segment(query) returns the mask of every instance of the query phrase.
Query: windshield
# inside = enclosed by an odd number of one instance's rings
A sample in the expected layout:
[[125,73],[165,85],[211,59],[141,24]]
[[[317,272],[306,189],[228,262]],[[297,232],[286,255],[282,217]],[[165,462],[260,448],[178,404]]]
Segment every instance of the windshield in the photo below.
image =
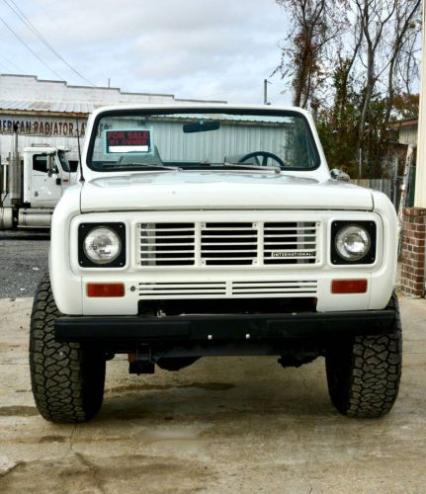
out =
[[175,113],[132,111],[113,111],[100,116],[95,124],[95,130],[89,148],[88,163],[91,168],[101,171],[129,170],[159,167],[178,167],[184,169],[212,169],[225,166],[252,167],[267,166],[289,170],[309,170],[319,166],[319,156],[308,124],[304,116],[295,112],[282,112],[272,113],[223,111],[215,112],[211,110],[207,113],[192,110],[185,112],[181,110]]

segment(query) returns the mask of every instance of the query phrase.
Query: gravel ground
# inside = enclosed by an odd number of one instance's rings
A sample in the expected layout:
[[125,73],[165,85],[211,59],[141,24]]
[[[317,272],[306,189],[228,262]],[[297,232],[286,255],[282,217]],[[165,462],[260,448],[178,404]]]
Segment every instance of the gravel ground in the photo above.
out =
[[48,259],[49,233],[45,230],[43,231],[37,230],[27,230],[23,231],[9,232],[0,231],[0,298],[28,297],[33,295],[40,278],[45,271],[47,271]]

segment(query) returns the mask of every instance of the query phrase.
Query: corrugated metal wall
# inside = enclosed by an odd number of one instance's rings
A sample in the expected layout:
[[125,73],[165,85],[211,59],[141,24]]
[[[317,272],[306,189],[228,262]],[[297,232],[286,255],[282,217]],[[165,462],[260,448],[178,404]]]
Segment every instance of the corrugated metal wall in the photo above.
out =
[[399,142],[403,144],[410,145],[411,145],[415,147],[417,146],[418,130],[417,126],[408,126],[406,127],[401,127],[399,131]]
[[260,150],[268,150],[285,160],[287,136],[283,128],[259,127],[253,126],[231,125],[222,126],[219,130],[199,133],[185,134],[182,130],[182,124],[170,123],[156,123],[154,130],[154,141],[160,152],[162,159],[166,161],[174,160],[183,161],[187,160],[198,161],[209,160],[213,162],[222,162],[226,156],[231,157],[237,155],[241,155]]

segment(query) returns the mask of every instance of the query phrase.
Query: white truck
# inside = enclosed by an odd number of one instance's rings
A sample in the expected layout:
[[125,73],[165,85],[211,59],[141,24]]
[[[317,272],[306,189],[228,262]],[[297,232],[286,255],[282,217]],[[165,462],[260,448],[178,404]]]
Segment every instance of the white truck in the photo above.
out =
[[64,147],[53,147],[46,144],[35,144],[24,148],[22,155],[17,151],[6,161],[0,164],[0,230],[5,230],[24,227],[41,227],[46,228],[50,227],[51,218],[54,208],[68,186],[76,182],[77,178],[76,170],[72,168],[66,156],[69,150]]
[[176,371],[206,356],[259,355],[278,356],[281,366],[299,366],[325,356],[329,395],[338,412],[353,417],[379,417],[389,412],[397,396],[401,371],[401,323],[394,287],[397,263],[398,225],[394,207],[384,194],[335,180],[329,171],[311,115],[301,109],[257,106],[205,105],[116,107],[98,110],[90,117],[83,155],[81,180],[65,192],[55,210],[52,222],[49,270],[37,289],[31,318],[30,359],[33,395],[42,417],[55,422],[85,422],[96,415],[103,401],[106,361],[121,353],[128,354],[130,373],[152,374],[156,367]]

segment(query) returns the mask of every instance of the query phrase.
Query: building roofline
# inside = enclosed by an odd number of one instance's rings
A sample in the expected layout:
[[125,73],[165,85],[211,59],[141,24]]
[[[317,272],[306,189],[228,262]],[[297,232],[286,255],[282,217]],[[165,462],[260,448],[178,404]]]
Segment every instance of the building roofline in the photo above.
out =
[[402,120],[398,120],[389,123],[389,126],[392,127],[396,128],[405,127],[418,125],[418,119],[400,119]]
[[176,98],[174,94],[164,93],[137,92],[129,91],[124,91],[118,87],[95,86],[85,85],[76,85],[68,84],[67,81],[48,79],[39,79],[36,75],[26,74],[0,73],[0,77],[17,77],[31,79],[36,82],[45,83],[53,83],[60,84],[68,88],[110,91],[118,92],[122,95],[129,96],[166,97],[178,102],[201,103],[227,103],[226,101],[218,100],[190,99],[180,98]]
[[23,117],[27,116],[54,117],[71,118],[76,117],[83,118],[87,118],[90,113],[86,112],[68,112],[60,111],[38,110],[34,110],[12,109],[4,109],[0,108],[0,116],[6,115],[9,116],[13,113],[13,116],[23,116]]
[[195,99],[175,98],[174,101],[178,103],[194,103],[213,104],[211,105],[220,104],[227,105],[228,103],[227,101],[223,100],[213,100]]
[[[0,73],[0,77],[18,77],[23,78],[32,79],[38,82],[58,83],[67,85],[67,82],[64,80],[43,79],[38,78],[38,76],[30,74],[25,74],[5,73]],[[90,87],[92,86],[88,86],[86,87]]]

